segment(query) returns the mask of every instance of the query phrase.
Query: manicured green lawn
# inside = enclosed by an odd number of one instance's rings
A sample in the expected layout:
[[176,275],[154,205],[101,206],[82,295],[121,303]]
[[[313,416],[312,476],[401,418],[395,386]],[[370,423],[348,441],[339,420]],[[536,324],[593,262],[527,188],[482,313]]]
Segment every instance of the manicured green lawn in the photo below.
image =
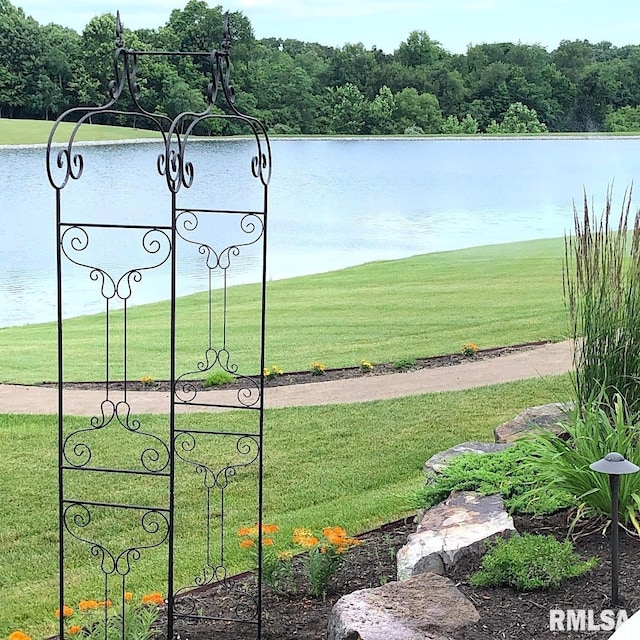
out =
[[[0,145],[29,144],[41,144],[47,142],[53,125],[53,121],[10,119],[0,118]],[[152,138],[159,137],[158,133],[146,130],[104,125],[94,125],[84,124],[80,129],[76,139],[82,141],[126,140],[138,138]],[[62,123],[54,139],[58,142],[67,142],[74,123]]]
[[[483,348],[547,339],[560,341],[567,336],[568,323],[562,295],[562,238],[490,246],[417,256],[402,260],[377,262],[328,273],[270,282],[268,288],[267,337],[267,365],[275,364],[286,371],[307,370],[311,361],[321,361],[328,367],[355,366],[363,359],[376,363],[459,351],[463,343],[473,342]],[[54,323],[0,329],[0,381],[26,383],[56,380],[56,332]],[[166,302],[131,308],[129,315],[129,377],[134,380],[146,374],[160,380],[168,378],[168,306]],[[95,315],[71,319],[65,322],[66,380],[104,380],[104,316]],[[233,287],[229,294],[228,339],[232,362],[239,363],[241,373],[254,374],[260,370],[255,355],[258,325],[257,284]],[[206,347],[206,295],[198,294],[180,299],[178,307],[178,371],[194,370]],[[111,346],[112,379],[121,376],[121,336],[114,335]],[[111,329],[121,324],[121,312],[112,312]]]
[[[467,440],[493,440],[492,428],[529,406],[569,398],[569,376],[511,383],[469,390],[350,405],[292,408],[267,411],[265,426],[265,519],[282,527],[275,542],[285,549],[293,528],[340,525],[354,534],[409,513],[409,495],[423,483],[423,463],[434,453]],[[0,440],[5,444],[0,472],[0,592],[0,637],[6,637],[13,629],[21,629],[35,639],[55,633],[53,612],[57,606],[57,578],[56,417],[0,415]],[[178,464],[177,518],[178,584],[190,584],[201,568],[203,498],[202,475],[186,464]],[[132,501],[160,506],[168,495],[160,478],[135,479],[112,476],[90,482],[69,472],[68,497],[86,498],[100,496],[111,501]],[[230,565],[234,570],[246,567],[248,561],[237,546],[236,528],[253,521],[255,510],[253,487],[256,479],[242,469],[230,484],[225,511],[230,533],[227,543]],[[96,566],[88,554],[88,545],[69,546],[69,604],[99,596]],[[165,546],[158,552],[146,551],[134,566],[128,588],[137,593],[157,590],[166,591],[163,569]],[[96,464],[114,464],[139,448],[132,434],[125,439],[124,430],[112,424],[94,436],[103,438],[104,450],[94,446]],[[230,430],[250,428],[248,411],[213,416],[196,413],[180,419],[180,426],[194,429],[217,426]],[[217,460],[236,461],[235,437],[209,444],[201,437],[196,451],[198,460],[214,466]],[[103,519],[103,541],[113,548],[124,548],[139,538],[139,521],[126,528],[115,517],[111,523]],[[163,416],[139,416],[143,429],[162,436],[166,420]],[[68,418],[67,427],[72,430],[88,426],[85,418]]]

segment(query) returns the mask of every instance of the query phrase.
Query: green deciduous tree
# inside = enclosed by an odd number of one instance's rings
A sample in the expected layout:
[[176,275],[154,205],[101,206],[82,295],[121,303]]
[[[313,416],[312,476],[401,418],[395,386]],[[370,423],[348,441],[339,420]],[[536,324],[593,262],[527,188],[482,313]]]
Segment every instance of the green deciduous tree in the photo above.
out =
[[487,133],[493,133],[525,134],[534,133],[542,133],[547,131],[546,125],[540,122],[536,111],[519,102],[510,105],[505,114],[502,122],[498,125],[494,120],[487,128]]
[[442,124],[442,115],[437,98],[433,94],[427,93],[419,93],[415,88],[406,88],[397,94],[395,98],[397,109],[397,123],[399,130],[403,131],[412,126],[420,127],[426,133],[440,133]]

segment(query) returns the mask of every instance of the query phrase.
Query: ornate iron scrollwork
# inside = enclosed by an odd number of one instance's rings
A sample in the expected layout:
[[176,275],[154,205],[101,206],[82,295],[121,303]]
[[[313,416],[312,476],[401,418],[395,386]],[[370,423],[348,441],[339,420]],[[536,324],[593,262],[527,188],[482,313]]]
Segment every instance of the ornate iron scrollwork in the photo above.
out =
[[[66,555],[69,545],[84,545],[102,577],[105,601],[115,580],[124,607],[126,582],[145,552],[167,548],[167,635],[173,639],[181,622],[200,618],[247,624],[261,637],[261,571],[253,593],[237,587],[230,576],[225,545],[225,527],[230,526],[224,506],[238,474],[255,473],[257,511],[253,520],[262,522],[264,318],[267,200],[267,190],[271,173],[271,149],[266,129],[260,121],[238,111],[231,82],[230,29],[227,15],[220,49],[206,52],[155,52],[130,50],[126,46],[119,12],[116,18],[113,76],[108,84],[108,100],[103,106],[71,109],[60,116],[52,128],[46,152],[48,178],[56,193],[58,307],[59,443],[60,607],[66,600]],[[141,225],[110,219],[108,223],[65,221],[61,192],[85,173],[85,156],[75,147],[79,129],[98,114],[142,118],[163,136],[155,168],[165,178],[172,209],[166,224]],[[168,357],[172,393],[167,401],[168,424],[162,431],[140,412],[129,386],[129,312],[147,272],[163,267],[169,269],[172,295],[169,334],[172,350]],[[63,300],[64,285],[63,264],[84,269],[96,295],[104,304],[104,391],[91,414],[81,425],[65,419]],[[198,126],[212,118],[244,123],[256,144],[248,162],[249,179],[261,192],[262,209],[227,211],[223,208],[179,206],[178,196],[183,197],[196,182],[196,167],[187,156],[188,144]],[[139,61],[145,55],[188,56],[210,62],[210,79],[206,94],[207,109],[200,113],[185,112],[173,119],[144,109],[140,101]],[[195,246],[204,272],[208,273],[210,299],[212,274],[222,274],[221,335],[214,335],[213,309],[209,306],[199,357],[183,372],[177,371],[176,344],[176,283],[181,249]],[[262,272],[259,371],[242,372],[227,340],[230,313],[226,305],[227,274],[247,246],[262,247]],[[180,406],[220,406],[198,391],[193,379],[217,367],[238,377],[237,402],[225,408],[252,409],[256,429],[231,434],[214,427],[195,430],[177,427],[176,408]],[[176,475],[177,468],[199,475],[204,512],[202,562],[189,586],[174,583],[175,541],[179,534],[175,509]],[[157,506],[82,497],[94,479],[106,476],[118,479],[118,486],[136,487],[145,478],[164,487]],[[142,257],[139,264],[118,269],[107,266],[91,251],[101,244],[104,249],[104,234],[122,234],[136,238]],[[234,215],[238,238],[218,248],[199,226],[202,215]],[[199,611],[190,589],[215,586],[234,596],[230,610]],[[121,337],[123,380],[114,382],[110,358],[116,329]],[[102,528],[104,521],[125,523],[131,544],[118,546]],[[207,459],[207,445],[214,440],[231,451],[226,462]],[[60,124],[67,119],[74,123],[67,142],[59,148],[53,141]],[[105,453],[104,438],[118,438],[119,446]],[[224,505],[218,518],[210,517],[214,499]],[[128,107],[120,110],[117,103],[126,96]],[[213,107],[222,97],[223,111]],[[65,635],[62,618],[59,635]]]

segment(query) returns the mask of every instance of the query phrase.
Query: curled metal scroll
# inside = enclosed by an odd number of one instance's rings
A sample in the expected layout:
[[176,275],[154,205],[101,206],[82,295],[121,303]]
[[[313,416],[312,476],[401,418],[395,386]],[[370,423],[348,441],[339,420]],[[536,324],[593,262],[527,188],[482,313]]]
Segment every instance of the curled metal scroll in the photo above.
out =
[[[231,478],[235,477],[239,470],[250,466],[257,460],[260,452],[260,446],[255,436],[247,435],[238,436],[235,447],[238,454],[248,457],[244,460],[233,464],[229,464],[216,471],[206,464],[190,457],[197,447],[197,440],[193,432],[179,432],[175,438],[175,452],[177,457],[184,462],[194,467],[195,471],[203,477],[203,486],[206,490],[217,489],[222,490],[226,489]],[[225,437],[235,437],[229,435]]]
[[168,539],[170,528],[168,514],[163,510],[150,508],[141,510],[140,527],[148,537],[158,536],[157,540],[148,543],[128,547],[118,552],[111,551],[102,543],[87,536],[83,533],[93,522],[93,516],[92,509],[112,508],[127,509],[127,507],[98,506],[79,502],[72,502],[65,507],[62,516],[62,521],[65,531],[75,539],[90,546],[90,555],[97,560],[104,576],[118,575],[123,577],[129,574],[132,567],[132,563],[140,559],[142,551],[155,548],[161,545]]
[[[232,595],[237,601],[231,605],[232,611],[238,622],[249,622],[255,620],[259,614],[258,598],[243,587],[237,586],[228,578],[226,569],[222,566],[216,566],[208,565],[199,576],[195,579],[194,584],[180,589],[174,595],[174,613],[176,617],[189,618],[200,618],[204,615],[224,617],[213,611],[202,611],[202,601],[189,594],[194,588],[205,587],[220,588],[225,595]],[[226,611],[225,619],[229,619],[229,615]],[[215,605],[215,599],[212,599],[211,605]]]
[[80,469],[89,465],[94,456],[93,449],[88,440],[88,435],[105,428],[116,419],[119,424],[130,433],[145,439],[150,443],[139,453],[139,461],[144,470],[151,473],[161,473],[166,470],[170,462],[170,453],[168,445],[159,437],[143,430],[140,421],[131,417],[131,407],[127,402],[121,401],[116,404],[112,400],[107,399],[101,402],[101,415],[91,417],[90,426],[76,430],[68,434],[63,441],[62,450],[64,460],[69,466]]
[[72,263],[78,266],[86,268],[90,271],[89,276],[91,280],[100,284],[101,296],[107,300],[118,298],[123,301],[131,298],[133,291],[133,284],[142,281],[142,272],[158,268],[167,262],[171,254],[171,242],[166,232],[160,229],[152,228],[145,232],[141,240],[142,249],[149,255],[159,255],[159,260],[147,266],[130,269],[125,272],[117,279],[111,276],[107,271],[96,265],[92,265],[82,261],[77,255],[87,250],[90,244],[90,239],[87,230],[81,226],[75,225],[67,228],[62,234],[60,240],[60,245],[63,255]]
[[232,258],[240,256],[241,248],[250,246],[256,243],[264,236],[264,221],[261,215],[253,213],[248,213],[240,217],[239,231],[247,236],[246,241],[234,243],[221,249],[216,249],[205,242],[194,237],[190,237],[190,233],[195,235],[199,224],[198,216],[192,210],[183,210],[176,216],[176,232],[181,239],[197,247],[199,253],[205,257],[205,265],[210,271],[230,269]]

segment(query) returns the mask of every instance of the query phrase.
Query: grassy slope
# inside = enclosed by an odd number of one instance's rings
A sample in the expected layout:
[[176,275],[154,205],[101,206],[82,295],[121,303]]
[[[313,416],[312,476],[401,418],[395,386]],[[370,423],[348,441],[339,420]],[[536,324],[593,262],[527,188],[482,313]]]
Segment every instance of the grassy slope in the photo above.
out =
[[[469,390],[350,405],[282,409],[266,411],[265,517],[281,527],[276,543],[284,549],[294,527],[344,526],[353,534],[410,512],[408,496],[423,483],[423,463],[434,453],[466,440],[492,440],[492,428],[529,406],[568,398],[568,376],[543,380],[532,380]],[[0,638],[18,627],[35,638],[52,634],[57,590],[56,421],[54,416],[0,416],[0,441],[8,443],[0,470],[0,507],[3,517],[0,527]],[[202,475],[182,463],[178,465],[178,585],[189,584],[201,566]],[[157,479],[136,480],[127,488],[120,477],[109,475],[107,488],[70,475],[68,495],[87,499],[93,490],[113,501],[133,500],[145,504],[159,504],[166,493]],[[253,521],[256,511],[250,499],[255,481],[241,470],[227,493],[229,540],[227,546],[232,569],[247,566],[232,533],[238,527]],[[70,586],[69,602],[75,605],[80,598],[98,598],[97,570],[88,558],[87,546],[69,547],[71,569],[67,579]],[[128,587],[137,594],[154,590],[166,591],[162,571],[165,547],[158,553],[147,551],[135,565]],[[111,463],[140,446],[132,434],[123,447],[124,431],[112,423],[105,431],[106,463]],[[246,428],[253,412],[235,412],[221,417],[193,415],[181,419],[192,429],[219,422],[227,429]],[[129,544],[139,535],[126,529],[114,518],[102,540],[112,548]],[[198,448],[199,460],[214,464],[221,445],[209,445],[200,438]],[[161,435],[165,420],[160,416],[139,416],[144,429]],[[84,427],[87,421],[72,417],[66,425],[73,430]],[[83,482],[82,491],[74,495],[74,482]],[[236,439],[232,437],[228,451],[233,451]]]
[[[458,351],[463,343],[474,342],[483,348],[546,339],[563,339],[567,329],[561,282],[563,243],[561,238],[491,246],[418,256],[402,260],[377,262],[328,273],[272,282],[268,287],[267,365],[275,364],[288,371],[307,369],[311,360],[322,361],[329,367],[357,365],[362,358],[377,363]],[[56,379],[56,344],[54,323],[0,329],[0,381],[31,382]],[[129,314],[129,377],[135,379],[148,374],[158,379],[167,378],[168,328],[168,303],[134,307]],[[104,316],[94,315],[65,321],[66,380],[104,379]],[[228,344],[231,355],[243,373],[256,373],[260,369],[255,358],[258,321],[258,285],[234,287],[230,294]],[[179,300],[179,371],[191,370],[203,354],[206,338],[206,295],[198,294]],[[113,378],[121,377],[121,346],[116,335],[112,340],[111,361]],[[112,328],[121,324],[122,313],[112,313]]]
[[[37,144],[46,143],[53,125],[52,121],[10,119],[0,118],[0,145]],[[81,126],[76,139],[82,141],[124,140],[130,139],[158,137],[158,133],[145,130],[103,125],[86,125]],[[57,132],[55,142],[67,142],[73,127],[73,123],[62,123]]]

